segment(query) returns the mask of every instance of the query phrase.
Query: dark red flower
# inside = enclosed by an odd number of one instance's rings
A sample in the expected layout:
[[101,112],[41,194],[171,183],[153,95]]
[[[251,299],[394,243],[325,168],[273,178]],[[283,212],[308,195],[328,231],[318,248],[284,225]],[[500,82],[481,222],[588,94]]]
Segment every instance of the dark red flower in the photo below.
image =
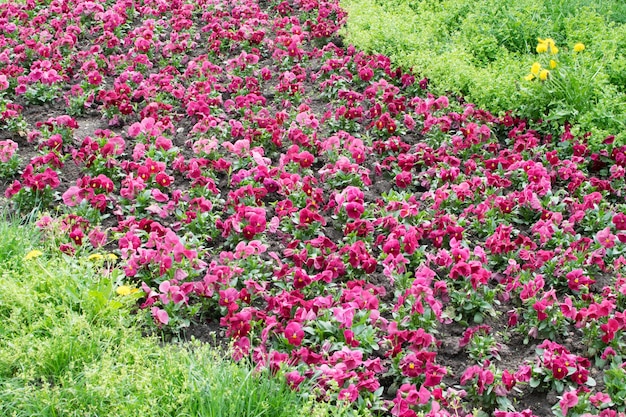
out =
[[308,227],[311,223],[317,222],[323,225],[327,224],[324,219],[320,214],[309,209],[305,207],[300,211],[299,220],[299,227],[304,228]]
[[358,72],[359,77],[362,81],[366,82],[370,81],[373,77],[374,73],[372,69],[368,67],[362,67]]
[[568,375],[568,369],[565,363],[562,359],[556,359],[552,364],[552,368],[551,368],[553,375],[555,379],[560,380],[564,378]]
[[246,225],[242,230],[242,234],[243,236],[246,240],[250,240],[254,239],[256,233],[255,228],[251,225]]
[[396,186],[397,186],[402,189],[403,189],[411,185],[413,178],[411,172],[403,171],[396,175],[395,180]]
[[168,186],[173,182],[173,178],[163,172],[159,172],[156,176],[155,179],[158,184],[164,187]]
[[390,238],[384,243],[383,248],[382,247],[384,253],[396,256],[400,253],[400,243],[398,239]]
[[578,383],[576,384],[582,385],[586,383],[588,379],[588,370],[584,368],[579,368],[576,372],[572,374],[570,378],[571,378],[572,381]]
[[618,213],[613,217],[612,221],[615,226],[616,230],[626,230],[626,215],[623,213]]
[[363,204],[356,202],[350,202],[346,204],[346,211],[349,218],[355,219],[359,219],[363,213],[364,209]]
[[294,288],[299,289],[301,289],[311,284],[312,280],[310,276],[303,270],[299,268],[295,271],[294,278]]
[[84,234],[82,230],[80,228],[76,227],[70,232],[69,236],[72,241],[78,246],[82,245],[83,237],[84,239]]
[[399,366],[401,370],[403,375],[410,377],[417,377],[425,372],[425,363],[417,357],[415,353],[410,353],[403,358],[400,362]]

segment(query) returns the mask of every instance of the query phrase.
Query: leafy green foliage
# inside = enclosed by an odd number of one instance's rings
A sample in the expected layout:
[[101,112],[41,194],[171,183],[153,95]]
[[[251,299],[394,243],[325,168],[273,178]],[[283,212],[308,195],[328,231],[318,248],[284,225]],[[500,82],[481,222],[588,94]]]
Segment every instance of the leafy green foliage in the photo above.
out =
[[606,385],[606,389],[617,409],[622,411],[626,409],[626,389],[624,386],[624,380],[626,377],[626,370],[619,366],[613,366],[604,373],[604,381]]
[[[341,3],[348,10],[347,41],[366,51],[386,54],[398,65],[412,69],[418,75],[429,79],[434,94],[453,93],[495,113],[511,110],[524,117],[548,120],[540,127],[550,133],[560,133],[556,123],[566,121],[573,124],[575,133],[594,132],[593,140],[600,142],[609,134],[615,135],[621,144],[625,139],[626,93],[624,89],[626,74],[624,4],[618,1],[592,2],[588,0],[555,0],[506,2],[499,0],[476,2],[468,0],[393,0],[384,2],[375,0],[345,0]],[[532,63],[538,59],[535,49],[538,38],[553,38],[565,54],[570,54],[575,43],[586,44],[586,51],[566,73],[562,68],[555,72],[549,89],[529,89],[523,79]]]

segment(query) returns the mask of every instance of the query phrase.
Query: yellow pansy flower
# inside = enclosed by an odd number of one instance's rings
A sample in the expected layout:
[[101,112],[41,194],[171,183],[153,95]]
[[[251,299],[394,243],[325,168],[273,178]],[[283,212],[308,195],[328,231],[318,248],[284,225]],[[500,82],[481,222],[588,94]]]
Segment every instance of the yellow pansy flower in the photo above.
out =
[[27,253],[24,257],[24,260],[29,260],[34,259],[43,255],[43,252],[39,250],[31,250],[31,251]]
[[553,54],[559,53],[558,52],[558,48],[556,46],[555,42],[552,38],[548,38],[544,39],[538,38],[538,42],[539,42],[536,48],[537,52],[540,53],[544,53],[549,51]]
[[538,62],[536,62],[532,64],[530,72],[534,75],[538,75],[541,69],[541,64]]
[[127,296],[135,293],[139,290],[136,288],[134,288],[127,285],[122,285],[116,288],[116,293],[121,296]]
[[550,52],[553,56],[557,54],[559,50],[555,42],[552,38],[548,38],[544,39],[539,38],[538,40],[539,42],[537,46],[537,52],[540,53]]

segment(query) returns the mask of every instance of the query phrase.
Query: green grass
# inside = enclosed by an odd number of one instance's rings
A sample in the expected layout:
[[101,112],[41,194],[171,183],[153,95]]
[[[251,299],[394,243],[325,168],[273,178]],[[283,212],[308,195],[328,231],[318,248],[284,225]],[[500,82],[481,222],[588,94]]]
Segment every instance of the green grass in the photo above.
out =
[[[419,77],[427,77],[434,94],[450,93],[464,96],[469,101],[498,114],[511,109],[522,116],[554,121],[562,126],[565,120],[579,124],[582,131],[595,131],[599,141],[607,134],[617,135],[622,142],[626,142],[626,4],[619,0],[522,0],[514,2],[499,0],[474,1],[467,0],[342,0],[341,4],[348,12],[348,23],[344,33],[348,42],[366,51],[387,54],[396,65],[412,69]],[[570,67],[565,77],[572,82],[553,86],[538,96],[536,89],[528,88],[523,79],[533,62],[540,58],[535,50],[538,38],[553,38],[560,49],[560,58],[568,58],[575,43],[582,42],[587,46],[581,60],[583,65]],[[588,92],[586,107],[576,102],[581,85]]]
[[[101,267],[85,259],[78,259],[62,255],[42,242],[34,226],[11,220],[0,220],[0,379],[0,416],[65,416],[178,416],[261,416],[342,415],[341,409],[335,412],[326,404],[314,404],[288,389],[282,378],[255,372],[245,363],[233,363],[224,353],[197,342],[182,344],[162,344],[155,338],[142,336],[137,323],[139,316],[128,313],[135,300],[117,296],[113,292],[115,275],[107,275]],[[33,249],[41,250],[41,256],[31,259],[24,258]]]

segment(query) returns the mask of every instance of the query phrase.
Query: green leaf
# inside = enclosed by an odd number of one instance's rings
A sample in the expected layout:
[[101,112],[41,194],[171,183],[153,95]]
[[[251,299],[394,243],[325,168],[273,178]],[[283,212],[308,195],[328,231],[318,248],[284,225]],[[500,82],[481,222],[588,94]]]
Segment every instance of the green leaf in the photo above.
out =
[[483,315],[480,313],[475,313],[473,318],[474,322],[479,324],[482,323],[483,323]]
[[564,388],[565,387],[563,382],[559,381],[554,381],[554,387],[555,389],[559,394],[563,392]]
[[594,387],[596,386],[596,382],[594,378],[590,376],[588,376],[588,378],[585,384],[590,387]]

